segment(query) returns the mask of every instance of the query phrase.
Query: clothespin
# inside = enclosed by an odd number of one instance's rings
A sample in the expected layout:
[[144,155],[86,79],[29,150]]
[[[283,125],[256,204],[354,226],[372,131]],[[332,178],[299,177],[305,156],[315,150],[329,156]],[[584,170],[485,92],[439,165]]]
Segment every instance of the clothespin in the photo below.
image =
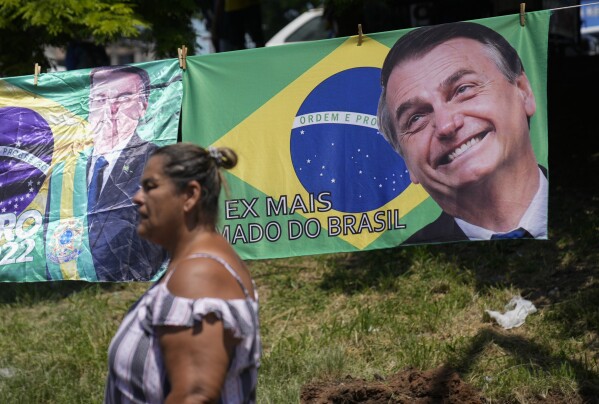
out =
[[520,24],[521,26],[525,26],[525,3],[520,3]]
[[184,45],[183,44],[181,48],[178,48],[178,53],[179,65],[181,69],[185,70],[186,69],[186,65],[187,47]]
[[41,66],[37,63],[35,63],[34,68],[34,81],[33,83],[36,87],[38,83],[38,77],[41,71]]
[[363,38],[362,25],[360,24],[358,24],[358,41],[357,46],[361,46],[362,42],[363,42]]

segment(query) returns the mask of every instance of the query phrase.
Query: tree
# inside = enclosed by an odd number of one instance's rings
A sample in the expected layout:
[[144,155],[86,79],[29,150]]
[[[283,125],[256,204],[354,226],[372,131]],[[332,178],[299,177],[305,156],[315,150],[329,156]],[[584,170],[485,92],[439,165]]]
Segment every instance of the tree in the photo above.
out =
[[156,57],[163,58],[176,56],[177,46],[186,45],[192,55],[194,51],[195,37],[190,18],[197,12],[198,7],[195,0],[171,0],[167,2],[155,0],[0,0],[0,76],[9,76],[31,74],[36,62],[47,68],[50,64],[44,55],[45,45],[64,47],[75,41],[85,41],[95,45],[103,45],[121,38],[138,38],[153,44]]

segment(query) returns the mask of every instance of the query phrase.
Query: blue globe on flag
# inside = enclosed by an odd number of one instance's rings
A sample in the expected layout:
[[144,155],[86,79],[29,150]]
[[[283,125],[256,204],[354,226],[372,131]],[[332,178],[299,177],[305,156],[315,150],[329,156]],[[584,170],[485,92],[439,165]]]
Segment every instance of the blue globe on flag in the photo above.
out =
[[378,102],[381,92],[379,68],[361,67],[339,72],[320,83],[307,97],[296,114],[290,140],[292,162],[297,177],[308,193],[330,192],[333,209],[343,212],[352,213],[366,212],[380,208],[401,194],[410,184],[410,178],[404,161],[393,149],[379,132],[376,119]]
[[31,109],[19,107],[2,107],[0,111],[0,214],[9,213],[20,215],[30,204],[38,193],[50,169],[54,147],[53,135],[50,126],[42,116]]

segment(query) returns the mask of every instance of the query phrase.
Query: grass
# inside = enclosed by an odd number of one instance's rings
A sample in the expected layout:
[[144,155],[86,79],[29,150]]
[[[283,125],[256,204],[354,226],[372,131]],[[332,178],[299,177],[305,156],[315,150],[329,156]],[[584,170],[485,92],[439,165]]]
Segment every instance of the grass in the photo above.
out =
[[[428,369],[446,365],[458,370],[464,379],[478,388],[492,403],[533,402],[549,395],[561,397],[566,402],[591,402],[599,393],[599,297],[597,236],[583,241],[572,233],[588,233],[586,227],[599,228],[597,216],[577,207],[576,211],[587,220],[575,221],[566,233],[546,242],[511,241],[403,248],[348,254],[339,254],[249,262],[261,295],[261,316],[264,350],[260,379],[259,403],[297,403],[302,385],[312,381],[341,379],[347,375],[368,379],[389,375],[407,368]],[[141,294],[148,284],[113,284],[59,283],[51,284],[0,284],[0,403],[80,403],[101,402],[106,371],[106,352],[110,340],[128,306]],[[520,294],[534,301],[540,311],[528,317],[523,327],[507,331],[495,326],[484,314],[485,309],[501,310],[511,297]],[[564,200],[564,205],[577,202]]]
[[[370,380],[387,376],[407,368],[428,369],[446,365],[458,371],[462,378],[480,390],[490,403],[534,403],[538,402],[595,403],[599,394],[599,193],[596,125],[580,118],[593,114],[575,103],[558,104],[562,115],[551,124],[552,133],[573,133],[579,137],[551,137],[550,241],[503,241],[400,248],[349,254],[336,254],[249,262],[261,296],[261,323],[264,348],[257,400],[261,403],[297,403],[302,385],[317,380],[337,380],[349,375]],[[95,284],[64,282],[35,284],[0,284],[0,403],[93,403],[102,402],[108,345],[125,311],[149,285],[145,284]],[[493,324],[484,314],[485,309],[500,310],[516,294],[533,301],[539,311],[529,316],[522,327],[506,331]],[[564,83],[559,95],[551,94],[549,100],[572,99],[576,86]]]
[[101,402],[103,395],[102,387],[106,372],[106,353],[109,342],[121,318],[134,296],[143,290],[140,284],[127,286],[115,285],[109,287],[97,285],[81,284],[66,284],[2,285],[0,331],[0,375],[0,399],[1,403],[80,403]]
[[[291,260],[262,261],[252,264],[252,270],[259,284],[264,286],[262,319],[265,347],[260,390],[261,401],[267,403],[296,402],[302,385],[311,381],[342,378],[346,374],[371,380],[377,375],[388,375],[406,368],[428,369],[446,364],[460,371],[463,377],[482,391],[483,395],[494,402],[528,402],[551,393],[567,400],[590,400],[599,393],[599,373],[597,334],[599,327],[599,285],[596,281],[598,254],[592,243],[577,243],[579,260],[572,261],[570,247],[556,248],[557,242],[533,242],[512,241],[503,243],[487,243],[383,250],[357,254],[343,254]],[[490,323],[483,314],[485,309],[501,310],[513,295],[522,295],[534,301],[540,309],[521,328],[505,331]],[[567,277],[563,282],[553,283],[548,277],[558,278]],[[599,224],[597,220],[587,222],[591,227]],[[573,276],[572,268],[578,268],[579,273]]]

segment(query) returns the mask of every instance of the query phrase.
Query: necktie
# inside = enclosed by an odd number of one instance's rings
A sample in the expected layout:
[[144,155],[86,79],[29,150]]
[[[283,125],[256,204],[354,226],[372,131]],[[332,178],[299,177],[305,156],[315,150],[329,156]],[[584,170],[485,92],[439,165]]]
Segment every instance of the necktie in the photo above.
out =
[[88,210],[95,208],[103,183],[103,174],[104,170],[108,164],[107,160],[103,156],[99,156],[96,161],[94,165],[92,177],[91,181],[89,185],[88,194]]
[[519,229],[516,229],[506,233],[502,233],[494,234],[491,236],[491,240],[506,239],[511,239],[530,238],[534,238],[528,231],[522,228],[517,228]]

